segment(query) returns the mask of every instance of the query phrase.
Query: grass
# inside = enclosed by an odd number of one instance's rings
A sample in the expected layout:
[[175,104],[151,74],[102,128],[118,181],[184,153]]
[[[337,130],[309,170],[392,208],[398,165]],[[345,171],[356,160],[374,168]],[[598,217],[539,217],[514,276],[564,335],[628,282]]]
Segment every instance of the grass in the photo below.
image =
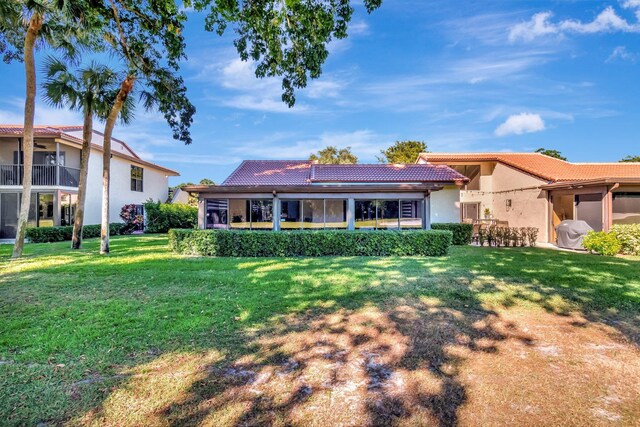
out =
[[10,245],[0,245],[0,418],[7,425],[63,424],[82,425],[364,425],[543,424],[603,424],[614,422],[633,424],[640,416],[640,354],[640,259],[612,258],[528,248],[454,247],[449,256],[438,258],[300,258],[268,259],[183,257],[167,252],[165,236],[113,237],[111,256],[99,257],[97,240],[88,240],[81,251],[68,250],[68,242],[27,245],[24,259],[10,261]]

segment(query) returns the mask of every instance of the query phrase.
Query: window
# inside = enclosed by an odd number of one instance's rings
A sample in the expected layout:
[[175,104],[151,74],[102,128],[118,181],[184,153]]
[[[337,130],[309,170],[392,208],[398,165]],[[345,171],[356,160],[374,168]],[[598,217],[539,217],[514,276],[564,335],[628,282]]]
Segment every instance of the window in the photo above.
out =
[[309,200],[303,200],[303,228],[308,229],[320,229],[324,228],[324,199],[313,199]]
[[280,228],[284,230],[299,229],[347,229],[347,223],[346,219],[347,203],[345,199],[306,199],[302,200],[281,200],[281,211]]
[[206,199],[205,226],[205,228],[209,229],[224,228],[228,228],[228,205],[229,203],[227,199]]
[[347,200],[341,199],[325,199],[325,228],[330,229],[347,229]]
[[640,192],[622,192],[613,194],[613,213],[612,220],[613,224],[640,224]]
[[229,199],[229,227],[235,229],[273,229],[273,203],[271,199]]
[[259,199],[257,200],[251,200],[251,229],[273,229],[273,203],[272,199]]
[[480,203],[461,203],[461,214],[463,222],[467,222],[471,221],[472,222],[480,219]]
[[143,192],[143,169],[142,167],[131,165],[131,191]]
[[355,200],[355,228],[364,230],[371,229],[387,229],[391,230],[406,229],[422,229],[422,216],[421,207],[423,206],[421,200]]
[[401,210],[400,215],[400,229],[422,229],[423,226],[422,221],[422,214],[421,210],[422,202],[419,200],[402,200],[400,203]]
[[376,201],[377,215],[377,222],[376,229],[399,229],[399,200],[380,200]]
[[302,226],[302,202],[299,200],[282,200],[281,203],[281,210],[280,225],[281,229],[300,229]]

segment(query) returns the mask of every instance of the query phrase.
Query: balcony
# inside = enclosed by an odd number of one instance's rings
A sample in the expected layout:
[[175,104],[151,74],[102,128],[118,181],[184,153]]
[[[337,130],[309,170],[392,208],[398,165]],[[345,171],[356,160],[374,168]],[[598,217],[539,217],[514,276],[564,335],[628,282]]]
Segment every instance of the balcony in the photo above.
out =
[[[57,165],[33,165],[32,174],[32,185],[37,186],[55,186],[78,187],[80,169]],[[11,164],[0,164],[0,186],[22,185],[23,172],[24,168],[23,165]]]

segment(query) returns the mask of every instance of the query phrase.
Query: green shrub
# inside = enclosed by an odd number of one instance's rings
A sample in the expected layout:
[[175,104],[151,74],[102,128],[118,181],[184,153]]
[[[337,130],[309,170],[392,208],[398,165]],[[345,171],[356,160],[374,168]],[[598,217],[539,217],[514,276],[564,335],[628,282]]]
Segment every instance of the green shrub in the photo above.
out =
[[482,246],[486,240],[489,246],[494,246],[498,247],[502,246],[509,247],[509,246],[514,247],[518,246],[522,247],[529,246],[535,246],[537,241],[539,231],[538,228],[532,227],[503,227],[493,226],[486,228],[481,228],[479,231],[478,242]]
[[150,201],[144,203],[146,222],[145,232],[150,233],[166,233],[170,229],[174,228],[179,229],[185,229],[196,228],[197,224],[198,208],[184,204],[172,204]]
[[[55,226],[53,227],[44,227],[28,228],[26,231],[26,236],[31,243],[45,243],[72,240],[73,226]],[[88,225],[83,227],[83,238],[92,238],[100,236],[100,225]],[[113,223],[109,225],[110,231],[110,235],[114,235],[129,234],[123,223]]]
[[440,256],[446,254],[452,242],[452,232],[445,230],[383,231],[372,232],[368,231],[320,230],[314,231],[306,230],[286,232],[231,230],[195,230],[173,229],[169,231],[169,245],[174,252],[195,255],[229,257],[273,257],[296,256]]
[[617,224],[612,226],[611,231],[621,243],[621,253],[629,255],[640,255],[640,224]]
[[583,239],[583,247],[590,252],[608,256],[614,256],[620,252],[622,245],[614,233],[611,233],[590,231]]
[[431,228],[435,230],[450,230],[453,234],[453,245],[467,245],[471,243],[471,241],[473,230],[473,225],[464,223],[431,223]]

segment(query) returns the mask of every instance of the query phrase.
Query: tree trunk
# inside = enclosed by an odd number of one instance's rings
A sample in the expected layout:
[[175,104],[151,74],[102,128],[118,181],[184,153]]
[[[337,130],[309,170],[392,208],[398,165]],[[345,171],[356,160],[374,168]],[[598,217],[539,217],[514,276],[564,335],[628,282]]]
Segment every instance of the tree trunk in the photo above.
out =
[[82,231],[84,216],[84,210],[86,197],[89,160],[91,148],[91,143],[93,132],[92,128],[93,124],[93,112],[89,106],[84,113],[83,134],[83,139],[80,164],[80,171],[78,193],[74,220],[72,240],[72,249],[80,249],[82,241]]
[[122,83],[114,103],[105,124],[103,148],[103,181],[102,208],[101,237],[100,254],[109,254],[109,208],[110,174],[111,146],[111,137],[116,121],[127,98],[132,91],[135,80],[135,76],[129,74]]
[[34,53],[34,46],[39,32],[43,23],[43,16],[34,12],[29,22],[29,26],[25,38],[23,55],[24,59],[26,79],[26,94],[24,114],[23,143],[24,158],[23,165],[23,181],[22,198],[17,228],[17,232],[12,257],[16,258],[21,256],[23,251],[26,230],[31,199],[32,175],[34,140],[34,120],[36,88],[36,75]]

